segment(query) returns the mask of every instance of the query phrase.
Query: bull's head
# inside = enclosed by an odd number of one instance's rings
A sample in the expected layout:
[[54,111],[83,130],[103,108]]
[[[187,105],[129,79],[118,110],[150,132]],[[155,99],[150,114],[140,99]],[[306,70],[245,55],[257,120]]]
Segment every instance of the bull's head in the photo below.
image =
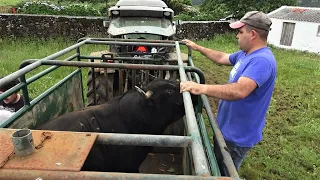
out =
[[[145,98],[149,99],[150,98],[154,98],[154,96],[166,96],[166,99],[171,100],[171,102],[175,102],[177,104],[182,104],[183,102],[182,96],[180,92],[179,94],[180,83],[179,81],[175,81],[177,82],[161,79],[156,79],[150,83],[146,89],[147,89],[147,92],[137,87],[136,86],[137,91],[138,91],[145,96]],[[191,96],[193,104],[197,104],[198,96],[194,95],[191,94]]]
[[183,100],[182,95],[180,92],[180,86],[179,82],[172,81],[161,79],[156,79],[151,82],[150,82],[146,88],[145,98],[147,99],[151,99],[157,101],[159,104],[161,101],[165,101],[167,103],[179,104],[183,104]]
[[[151,82],[150,82],[146,88],[145,95],[144,94],[145,99],[148,103],[154,109],[154,113],[158,113],[162,116],[166,116],[169,118],[171,122],[175,121],[184,116],[185,112],[184,107],[184,103],[182,94],[180,92],[180,82],[161,79],[156,79]],[[196,102],[197,97],[192,95],[193,102]]]

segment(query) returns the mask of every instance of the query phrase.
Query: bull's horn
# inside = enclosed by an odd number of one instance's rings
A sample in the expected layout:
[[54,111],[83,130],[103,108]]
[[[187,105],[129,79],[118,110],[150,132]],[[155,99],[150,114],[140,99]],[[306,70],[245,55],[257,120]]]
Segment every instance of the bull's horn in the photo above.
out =
[[147,91],[147,93],[145,95],[147,99],[151,97],[153,93],[152,91]]
[[135,86],[135,88],[140,94],[145,95],[146,95],[145,91],[144,91],[140,88],[137,86]]

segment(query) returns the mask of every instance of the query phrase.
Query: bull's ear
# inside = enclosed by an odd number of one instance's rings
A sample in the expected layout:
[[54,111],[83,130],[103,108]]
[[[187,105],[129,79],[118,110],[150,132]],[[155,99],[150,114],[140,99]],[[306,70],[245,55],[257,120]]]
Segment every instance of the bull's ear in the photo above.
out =
[[152,96],[153,92],[152,91],[148,91],[145,93],[145,97],[148,99]]

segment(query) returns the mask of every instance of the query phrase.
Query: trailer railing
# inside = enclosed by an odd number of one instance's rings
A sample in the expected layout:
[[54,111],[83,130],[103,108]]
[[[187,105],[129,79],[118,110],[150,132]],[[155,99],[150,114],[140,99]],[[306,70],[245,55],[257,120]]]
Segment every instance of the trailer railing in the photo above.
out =
[[[21,83],[0,95],[0,100],[2,100],[17,90],[22,89],[23,96],[25,101],[25,106],[4,124],[0,127],[6,127],[29,107],[36,103],[36,101],[30,102],[27,86],[33,82],[61,66],[103,68],[129,69],[138,70],[150,70],[179,71],[180,78],[181,82],[194,79],[197,83],[205,83],[204,76],[200,69],[194,67],[191,57],[191,51],[189,48],[189,66],[185,66],[181,56],[180,46],[184,42],[172,41],[136,40],[113,39],[105,38],[89,38],[85,39],[80,39],[78,43],[42,59],[30,59],[23,62],[20,66],[19,70],[0,80],[0,86],[18,78],[20,78]],[[119,134],[99,133],[96,143],[105,144],[125,145],[146,146],[177,147],[190,147],[192,155],[196,176],[188,176],[184,175],[180,176],[168,175],[137,174],[115,173],[85,172],[60,172],[29,170],[16,170],[0,169],[0,177],[17,177],[18,172],[24,177],[36,177],[33,175],[38,175],[44,177],[58,178],[63,176],[72,179],[76,179],[83,176],[95,178],[109,179],[113,177],[118,177],[132,179],[136,178],[159,179],[219,179],[220,173],[219,169],[212,150],[212,146],[208,137],[201,112],[202,104],[205,109],[214,133],[214,140],[218,142],[219,148],[223,155],[224,164],[230,177],[238,180],[239,177],[229,153],[225,149],[226,145],[224,140],[215,120],[206,95],[201,95],[201,100],[200,107],[195,112],[191,99],[190,92],[182,92],[186,114],[187,136],[173,136]],[[80,47],[87,44],[124,45],[141,45],[171,47],[175,47],[178,59],[178,65],[162,65],[140,64],[114,63],[105,63],[81,62],[82,59],[101,59],[101,57],[91,56],[82,56],[80,52]],[[28,79],[25,78],[25,74],[39,67],[45,65],[52,66]],[[76,53],[63,60],[55,60],[58,58],[76,49]],[[158,60],[154,58],[136,58],[131,58],[132,61],[146,61]],[[124,57],[114,57],[115,60],[131,61],[130,58]],[[160,57],[159,61],[164,61]]]

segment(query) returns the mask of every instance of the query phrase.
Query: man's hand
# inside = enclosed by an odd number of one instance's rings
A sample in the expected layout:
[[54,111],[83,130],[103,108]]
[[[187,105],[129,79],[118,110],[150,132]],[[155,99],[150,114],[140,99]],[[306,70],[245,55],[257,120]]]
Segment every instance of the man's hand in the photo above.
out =
[[181,82],[180,85],[180,93],[185,92],[183,91],[188,91],[193,94],[197,95],[204,94],[206,86],[206,85],[196,83],[192,81],[189,81],[185,82]]
[[185,40],[182,40],[182,42],[186,43],[187,46],[196,51],[198,51],[198,47],[200,46],[195,43],[187,39],[183,39]]

